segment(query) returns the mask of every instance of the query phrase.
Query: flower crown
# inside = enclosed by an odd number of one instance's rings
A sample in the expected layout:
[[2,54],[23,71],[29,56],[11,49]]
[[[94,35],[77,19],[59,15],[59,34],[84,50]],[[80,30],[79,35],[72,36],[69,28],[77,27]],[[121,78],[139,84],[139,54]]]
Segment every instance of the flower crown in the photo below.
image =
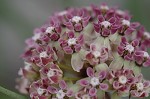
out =
[[19,75],[22,77],[16,80],[18,81],[17,89],[21,92],[30,95],[31,99],[98,99],[109,99],[111,96],[111,99],[117,99],[117,97],[148,97],[150,90],[150,81],[144,79],[140,69],[143,67],[150,67],[150,57],[147,50],[150,46],[150,35],[140,23],[136,22],[131,22],[131,15],[126,11],[119,10],[116,8],[110,8],[105,3],[99,6],[93,5],[89,7],[79,8],[70,8],[64,11],[55,13],[50,17],[46,23],[39,28],[36,28],[32,37],[26,40],[27,45],[24,53],[22,57],[25,62],[25,66],[19,70]]

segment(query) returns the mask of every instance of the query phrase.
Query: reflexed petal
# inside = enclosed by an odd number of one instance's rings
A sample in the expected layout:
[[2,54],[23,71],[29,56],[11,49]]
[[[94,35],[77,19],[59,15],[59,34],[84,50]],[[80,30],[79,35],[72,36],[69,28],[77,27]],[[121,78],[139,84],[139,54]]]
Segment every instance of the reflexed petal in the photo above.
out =
[[55,87],[51,86],[50,85],[47,89],[51,94],[55,94],[57,91],[57,89]]
[[89,82],[86,80],[83,79],[79,81],[79,84],[82,86],[88,86]]
[[82,25],[79,23],[75,24],[74,27],[75,31],[79,31],[78,32],[82,30]]
[[88,76],[91,77],[95,76],[94,75],[94,70],[90,67],[88,67],[86,71]]
[[89,91],[89,95],[91,96],[95,96],[97,92],[97,89],[95,88],[91,88]]
[[132,28],[128,28],[125,32],[125,34],[129,35],[130,34],[134,32],[136,30]]
[[62,79],[59,83],[59,87],[62,89],[66,89],[67,86],[65,81],[63,80]]
[[130,43],[135,47],[139,45],[139,41],[137,39],[133,41]]
[[120,87],[119,82],[115,81],[113,83],[113,88],[115,89],[119,89]]
[[68,28],[68,29],[73,30],[74,28],[71,22],[67,22],[63,24]]
[[107,72],[105,71],[100,71],[99,74],[99,78],[102,80],[106,78],[107,74]]
[[144,88],[149,88],[150,86],[150,81],[145,81],[143,82]]
[[143,63],[144,68],[145,67],[149,67],[150,65],[150,58],[148,58],[146,62]]
[[75,36],[73,31],[69,31],[71,32],[68,32],[68,37],[70,38],[74,38]]
[[68,97],[72,97],[73,95],[73,91],[72,90],[68,90],[66,94]]
[[66,52],[64,53],[70,54],[74,53],[73,52],[72,48],[68,46],[67,46],[62,49]]
[[136,28],[140,26],[140,23],[138,22],[133,22],[133,24],[132,22],[130,26],[133,28]]
[[94,24],[94,29],[98,34],[100,31],[100,25],[95,23]]
[[104,18],[102,15],[98,15],[98,22],[100,23],[106,20]]
[[102,90],[106,91],[108,88],[109,87],[108,84],[100,83],[100,86],[99,86],[101,90]]

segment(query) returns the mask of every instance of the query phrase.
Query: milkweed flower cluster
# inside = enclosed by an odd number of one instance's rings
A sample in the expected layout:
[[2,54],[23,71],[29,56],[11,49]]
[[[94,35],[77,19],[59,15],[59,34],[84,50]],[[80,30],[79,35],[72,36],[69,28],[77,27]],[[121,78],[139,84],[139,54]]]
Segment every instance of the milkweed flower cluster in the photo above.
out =
[[89,7],[79,8],[70,8],[64,11],[55,13],[48,20],[45,24],[38,28],[34,29],[34,35],[30,38],[26,40],[27,47],[22,55],[25,63],[24,67],[19,70],[19,74],[21,77],[17,79],[18,84],[16,87],[21,93],[29,94],[31,99],[98,99],[102,99],[112,97],[148,97],[150,92],[150,81],[144,79],[141,72],[141,68],[148,68],[150,65],[150,57],[147,50],[150,46],[150,35],[140,23],[136,22],[131,22],[131,16],[127,11],[123,11],[112,7],[108,7],[105,3],[99,6],[93,5]]

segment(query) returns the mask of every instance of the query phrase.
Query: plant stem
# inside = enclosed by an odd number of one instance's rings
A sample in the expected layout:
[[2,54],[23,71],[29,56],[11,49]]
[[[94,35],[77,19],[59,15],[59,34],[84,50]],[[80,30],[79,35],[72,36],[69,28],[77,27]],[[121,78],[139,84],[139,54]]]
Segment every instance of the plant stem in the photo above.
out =
[[82,78],[71,78],[65,77],[62,79],[69,81],[75,81],[80,79]]
[[70,72],[76,72],[70,67],[62,64],[58,64],[59,67],[65,70],[68,70]]
[[14,92],[4,88],[0,86],[0,93],[2,93],[15,99],[25,99],[27,98]]

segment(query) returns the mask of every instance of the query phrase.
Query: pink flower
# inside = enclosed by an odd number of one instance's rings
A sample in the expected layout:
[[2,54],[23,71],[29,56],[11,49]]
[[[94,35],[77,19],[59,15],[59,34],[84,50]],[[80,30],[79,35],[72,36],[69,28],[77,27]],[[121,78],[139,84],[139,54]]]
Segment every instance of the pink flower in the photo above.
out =
[[30,60],[31,61],[35,64],[39,66],[44,66],[51,62],[52,62],[57,59],[57,56],[54,50],[49,46],[37,46],[35,50],[32,51],[32,56]]
[[134,53],[136,49],[139,44],[139,41],[137,40],[135,40],[130,43],[129,43],[125,37],[122,37],[121,40],[121,42],[119,46],[118,47],[118,51],[119,55],[123,57],[124,59],[129,60],[133,60],[133,53]]
[[146,31],[144,27],[142,26],[141,26],[137,33],[137,39],[139,39],[140,43],[140,48],[141,50],[145,50],[150,47],[150,33]]
[[149,54],[145,51],[135,51],[134,56],[134,58],[137,64],[141,66],[147,67],[150,66],[150,58]]
[[130,22],[130,20],[128,19],[124,19],[120,18],[122,19],[118,19],[118,24],[117,22],[118,28],[118,33],[121,35],[126,35],[124,34],[128,35],[132,33],[136,30],[137,26],[138,28],[140,24],[137,22]]
[[60,70],[59,66],[53,63],[50,64],[40,69],[40,72],[41,78],[48,78],[50,82],[50,84],[58,83],[59,81],[62,77],[63,73],[61,69]]
[[77,31],[78,32],[82,31],[84,27],[86,27],[88,24],[90,18],[91,17],[87,15],[86,12],[87,12],[86,9],[71,9],[71,11],[70,9],[66,15],[67,20],[64,24],[68,29]]
[[107,17],[102,16],[104,15],[99,15],[98,18],[98,23],[94,23],[94,28],[97,33],[101,33],[99,34],[104,37],[108,37],[109,35],[114,34],[117,30],[118,26],[116,24],[115,26],[116,18],[114,17],[110,17],[112,18],[107,19]]
[[131,85],[135,82],[135,78],[132,70],[126,69],[121,69],[119,70],[111,71],[109,77],[109,81],[112,85],[114,90],[116,90],[119,94],[128,93],[129,93]]
[[132,85],[130,93],[132,97],[139,97],[143,98],[144,97],[148,97],[149,95],[150,81],[148,81],[144,80],[142,75],[138,75],[140,76],[137,76],[137,78],[136,82]]
[[[52,98],[55,99],[55,98],[56,97],[56,98],[57,99],[63,99],[67,96],[68,97],[72,97],[73,94],[70,89],[69,91],[66,83],[64,80],[60,80],[62,81],[59,81],[59,88],[57,88],[53,86],[50,86],[46,89],[48,90],[50,94],[54,94],[52,95],[55,97]],[[55,95],[57,96],[54,96],[54,95],[55,93]]]
[[62,39],[64,38],[60,38],[59,41],[60,45],[66,54],[71,54],[75,52],[79,52],[84,42],[84,39],[82,33],[80,36],[76,37],[74,33],[75,32],[70,31],[68,32],[66,32],[66,38]]
[[89,90],[89,92],[88,92],[90,96],[96,96],[97,92],[97,87],[100,86],[98,87],[102,90],[107,90],[108,89],[108,85],[102,82],[106,77],[107,76],[107,72],[105,71],[101,71],[96,73],[91,67],[88,67],[86,73],[87,71],[88,78],[85,79],[81,79],[79,82],[80,85],[85,88]]
[[[41,99],[46,99],[52,96],[48,93],[47,89],[48,85],[47,87],[48,83],[47,80],[49,79],[41,79],[32,83],[29,90],[31,99],[38,99],[36,98]],[[47,83],[45,83],[46,80]],[[45,87],[45,85],[46,85],[46,86]]]
[[90,50],[86,55],[86,60],[92,65],[94,65],[105,62],[108,60],[109,56],[108,48],[104,47],[98,49],[97,47],[96,49],[96,45],[92,45],[91,43]]

